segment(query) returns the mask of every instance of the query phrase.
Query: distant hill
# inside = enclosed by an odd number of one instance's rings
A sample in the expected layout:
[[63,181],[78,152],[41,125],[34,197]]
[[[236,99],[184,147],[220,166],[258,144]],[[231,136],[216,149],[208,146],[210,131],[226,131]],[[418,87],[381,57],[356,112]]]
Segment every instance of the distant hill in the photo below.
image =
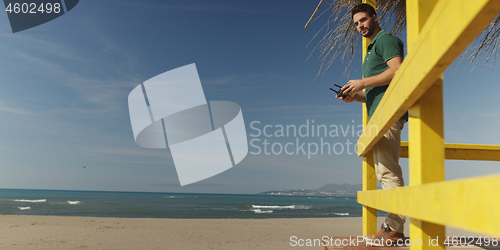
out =
[[362,184],[351,185],[346,183],[343,184],[327,184],[319,188],[314,190],[300,189],[296,189],[280,191],[269,191],[258,193],[258,195],[288,195],[311,196],[356,196],[357,191],[362,191]]
[[362,190],[362,184],[351,185],[349,184],[345,183],[343,184],[327,184],[317,189],[316,190],[320,192],[329,193],[351,193],[356,194],[357,192]]

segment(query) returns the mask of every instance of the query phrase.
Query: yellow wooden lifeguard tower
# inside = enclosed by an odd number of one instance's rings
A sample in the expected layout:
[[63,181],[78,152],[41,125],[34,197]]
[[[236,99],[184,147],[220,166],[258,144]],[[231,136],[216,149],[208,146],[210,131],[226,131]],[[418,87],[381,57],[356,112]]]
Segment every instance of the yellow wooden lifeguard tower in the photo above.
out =
[[[406,0],[407,34],[407,43],[408,53],[372,117],[368,122],[365,105],[363,109],[363,134],[358,141],[359,156],[363,157],[363,190],[357,193],[358,203],[362,204],[363,235],[375,234],[377,230],[377,209],[411,217],[409,249],[445,249],[445,225],[500,237],[500,174],[456,180],[445,181],[444,159],[500,161],[500,146],[494,145],[450,144],[444,142],[442,73],[478,35],[481,31],[500,11],[500,0]],[[409,142],[402,142],[401,157],[409,157],[409,186],[386,190],[376,190],[376,178],[371,150],[373,146],[407,110],[410,110],[409,125]],[[370,41],[363,37],[363,59]],[[313,15],[305,27],[310,23],[324,0],[321,0]],[[361,0],[375,7],[377,0]],[[413,239],[422,240],[420,244],[411,244]],[[497,237],[495,242],[499,244]]]
[[[445,181],[444,159],[500,161],[500,146],[482,145],[452,144],[444,143],[442,73],[478,35],[481,31],[500,11],[500,0],[407,0],[407,41],[408,53],[403,63],[397,72],[379,106],[368,123],[364,108],[364,133],[358,141],[359,155],[363,157],[363,191],[358,192],[358,202],[363,205],[363,235],[374,234],[378,228],[376,217],[377,209],[404,215],[411,218],[410,231],[410,239],[423,239],[423,245],[410,245],[410,249],[444,249],[445,225],[492,235],[500,235],[500,174],[456,180]],[[376,179],[371,152],[373,146],[406,110],[410,110],[409,125],[409,142],[402,142],[401,157],[409,157],[409,186],[388,190],[376,190]],[[429,246],[426,240],[439,238],[439,246]],[[370,41],[363,37],[363,53]],[[375,0],[362,0],[375,7]]]

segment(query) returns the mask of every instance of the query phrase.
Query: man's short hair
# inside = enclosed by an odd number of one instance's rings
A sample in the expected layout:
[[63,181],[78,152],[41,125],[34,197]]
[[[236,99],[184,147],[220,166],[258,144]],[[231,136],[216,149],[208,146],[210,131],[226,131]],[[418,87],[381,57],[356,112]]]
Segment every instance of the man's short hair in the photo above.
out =
[[355,14],[360,12],[364,12],[368,14],[368,16],[373,17],[371,16],[376,15],[375,9],[370,5],[368,4],[360,4],[353,7],[351,14],[351,20]]

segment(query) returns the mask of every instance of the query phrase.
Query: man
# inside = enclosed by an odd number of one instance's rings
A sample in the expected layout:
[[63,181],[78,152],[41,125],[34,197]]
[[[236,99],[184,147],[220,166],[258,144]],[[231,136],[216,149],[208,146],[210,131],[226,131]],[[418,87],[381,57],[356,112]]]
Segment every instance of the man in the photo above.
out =
[[[377,16],[373,7],[367,4],[361,4],[356,6],[352,10],[352,21],[361,35],[369,39],[371,43],[368,47],[366,56],[362,65],[363,79],[351,80],[341,89],[347,96],[336,96],[347,103],[354,101],[366,103],[368,111],[368,117],[370,119],[396,72],[402,63],[404,55],[403,43],[400,39],[380,28]],[[400,132],[408,118],[408,114],[405,114],[384,136],[373,148],[373,156],[377,178],[381,183],[383,189],[387,189],[404,186],[401,169],[399,165],[400,143]],[[380,231],[373,235],[366,236],[367,242],[373,245],[394,245],[399,241],[401,243],[404,237],[403,233],[405,220],[404,216],[388,213]],[[364,88],[366,92],[361,92]]]

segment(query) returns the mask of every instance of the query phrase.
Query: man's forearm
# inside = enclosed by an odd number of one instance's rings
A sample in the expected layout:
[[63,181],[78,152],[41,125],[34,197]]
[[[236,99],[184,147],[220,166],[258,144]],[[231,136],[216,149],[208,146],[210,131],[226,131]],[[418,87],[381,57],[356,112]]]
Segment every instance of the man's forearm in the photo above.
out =
[[354,101],[360,102],[362,103],[366,103],[366,99],[365,94],[364,92],[358,92],[357,94],[352,97]]
[[389,68],[388,69],[378,75],[366,78],[363,79],[364,84],[364,88],[371,87],[376,87],[389,85],[393,78],[397,69]]
[[396,72],[399,68],[402,62],[402,58],[400,57],[396,57],[387,61],[389,68],[383,72],[377,75],[363,79],[364,87],[364,88],[369,87],[373,87],[384,86],[389,85],[392,80],[394,77]]

